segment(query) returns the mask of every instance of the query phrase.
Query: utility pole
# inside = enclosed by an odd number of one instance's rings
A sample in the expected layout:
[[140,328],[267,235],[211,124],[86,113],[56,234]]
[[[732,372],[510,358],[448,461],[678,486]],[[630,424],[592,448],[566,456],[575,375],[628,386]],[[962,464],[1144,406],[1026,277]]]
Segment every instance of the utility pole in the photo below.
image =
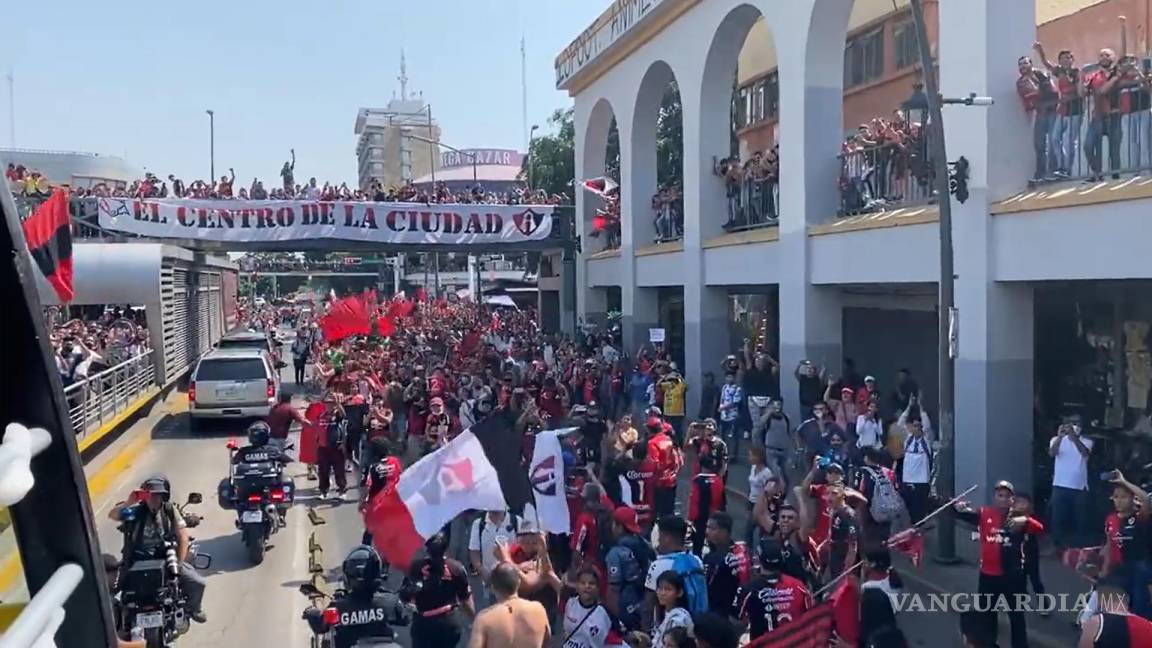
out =
[[526,55],[526,40],[522,34],[521,45],[521,62],[522,84],[522,126],[524,133],[524,138],[526,146],[530,146],[530,137],[528,129],[528,101],[527,78]]
[[[929,120],[924,131],[928,141],[928,150],[934,173],[939,215],[940,268],[939,283],[938,330],[938,386],[940,445],[937,461],[939,465],[937,488],[938,495],[945,500],[950,499],[955,491],[955,445],[954,422],[955,374],[955,349],[953,334],[957,316],[954,295],[954,257],[948,161],[945,144],[940,93],[926,28],[922,0],[911,0],[912,15],[916,31],[921,69],[926,91],[929,111]],[[955,518],[947,514],[940,516],[937,528],[937,561],[943,563],[957,563],[955,539]]]
[[210,109],[205,111],[209,117],[210,127],[210,182],[214,184],[216,181],[214,162],[214,111]]

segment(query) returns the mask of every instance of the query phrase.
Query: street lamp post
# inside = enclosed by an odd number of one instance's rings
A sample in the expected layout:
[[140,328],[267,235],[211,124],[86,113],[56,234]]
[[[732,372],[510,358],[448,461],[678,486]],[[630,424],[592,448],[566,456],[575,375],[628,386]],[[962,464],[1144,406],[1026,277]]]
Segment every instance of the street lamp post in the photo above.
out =
[[[940,93],[926,27],[922,0],[910,0],[912,16],[916,31],[921,69],[925,91],[916,90],[904,107],[909,111],[916,110],[928,120],[922,123],[921,131],[927,142],[927,151],[934,176],[935,191],[938,203],[940,259],[938,321],[939,409],[939,438],[937,492],[942,499],[949,499],[955,495],[955,361],[958,351],[958,312],[955,306],[954,285],[955,280],[949,163],[946,151],[942,112],[942,103],[984,106],[993,104],[991,99],[973,94],[964,99],[944,99]],[[957,563],[954,516],[942,515],[937,526],[937,561],[948,564]],[[966,188],[958,185],[967,178],[960,178],[961,166],[966,175],[966,162],[962,157],[957,164],[957,199],[965,201]]]
[[214,111],[210,109],[205,111],[209,117],[210,131],[210,182],[214,183],[216,178],[214,163]]

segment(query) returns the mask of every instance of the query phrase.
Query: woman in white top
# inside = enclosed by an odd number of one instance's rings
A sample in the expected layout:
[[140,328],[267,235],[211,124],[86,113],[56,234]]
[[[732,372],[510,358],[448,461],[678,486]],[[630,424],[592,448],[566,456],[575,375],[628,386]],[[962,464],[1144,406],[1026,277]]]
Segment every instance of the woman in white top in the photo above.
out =
[[658,603],[654,611],[653,631],[651,636],[653,648],[664,648],[664,637],[674,628],[683,627],[691,631],[693,624],[691,616],[687,609],[687,599],[684,580],[680,574],[671,569],[660,574],[657,579],[656,595]]
[[763,446],[754,446],[749,449],[749,469],[748,508],[749,517],[745,537],[745,541],[749,547],[759,547],[759,535],[755,533],[757,525],[755,516],[753,514],[756,504],[759,500],[769,480],[773,474],[773,470],[766,465],[766,454]]
[[873,448],[880,449],[883,445],[883,424],[879,412],[879,404],[872,400],[868,405],[866,412],[858,416],[855,421],[856,445],[858,449]]
[[591,567],[582,569],[577,573],[575,588],[577,595],[568,599],[564,612],[564,635],[563,648],[602,648],[607,645],[608,634],[612,628],[612,620],[606,609],[599,601],[600,585],[599,573]]

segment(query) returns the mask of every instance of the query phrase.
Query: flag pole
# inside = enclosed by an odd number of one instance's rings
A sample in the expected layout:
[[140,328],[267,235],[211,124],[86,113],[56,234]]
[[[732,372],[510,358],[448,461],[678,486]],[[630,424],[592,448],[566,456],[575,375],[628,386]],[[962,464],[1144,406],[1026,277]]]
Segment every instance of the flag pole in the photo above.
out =
[[[949,501],[932,512],[916,523],[910,526],[909,529],[917,529],[930,520],[954,505],[967,495],[977,489],[978,485],[974,484],[963,492],[954,497]],[[827,590],[860,567],[866,561],[862,559],[843,571],[838,575],[813,594],[813,599],[817,598]],[[891,548],[900,541],[890,538],[885,543],[886,548]]]

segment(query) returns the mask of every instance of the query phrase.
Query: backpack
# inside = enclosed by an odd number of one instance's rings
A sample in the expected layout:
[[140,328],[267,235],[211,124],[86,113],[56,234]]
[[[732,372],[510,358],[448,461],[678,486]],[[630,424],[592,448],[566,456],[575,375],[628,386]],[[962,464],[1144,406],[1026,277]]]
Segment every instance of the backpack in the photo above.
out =
[[709,601],[707,585],[702,563],[696,555],[686,552],[681,552],[664,557],[672,558],[672,569],[684,577],[686,597],[688,601],[688,610],[692,615],[709,612]]
[[874,485],[872,496],[869,506],[869,510],[872,517],[876,522],[889,523],[900,517],[904,510],[904,503],[891,481],[882,471],[869,467],[863,467],[870,476]]

